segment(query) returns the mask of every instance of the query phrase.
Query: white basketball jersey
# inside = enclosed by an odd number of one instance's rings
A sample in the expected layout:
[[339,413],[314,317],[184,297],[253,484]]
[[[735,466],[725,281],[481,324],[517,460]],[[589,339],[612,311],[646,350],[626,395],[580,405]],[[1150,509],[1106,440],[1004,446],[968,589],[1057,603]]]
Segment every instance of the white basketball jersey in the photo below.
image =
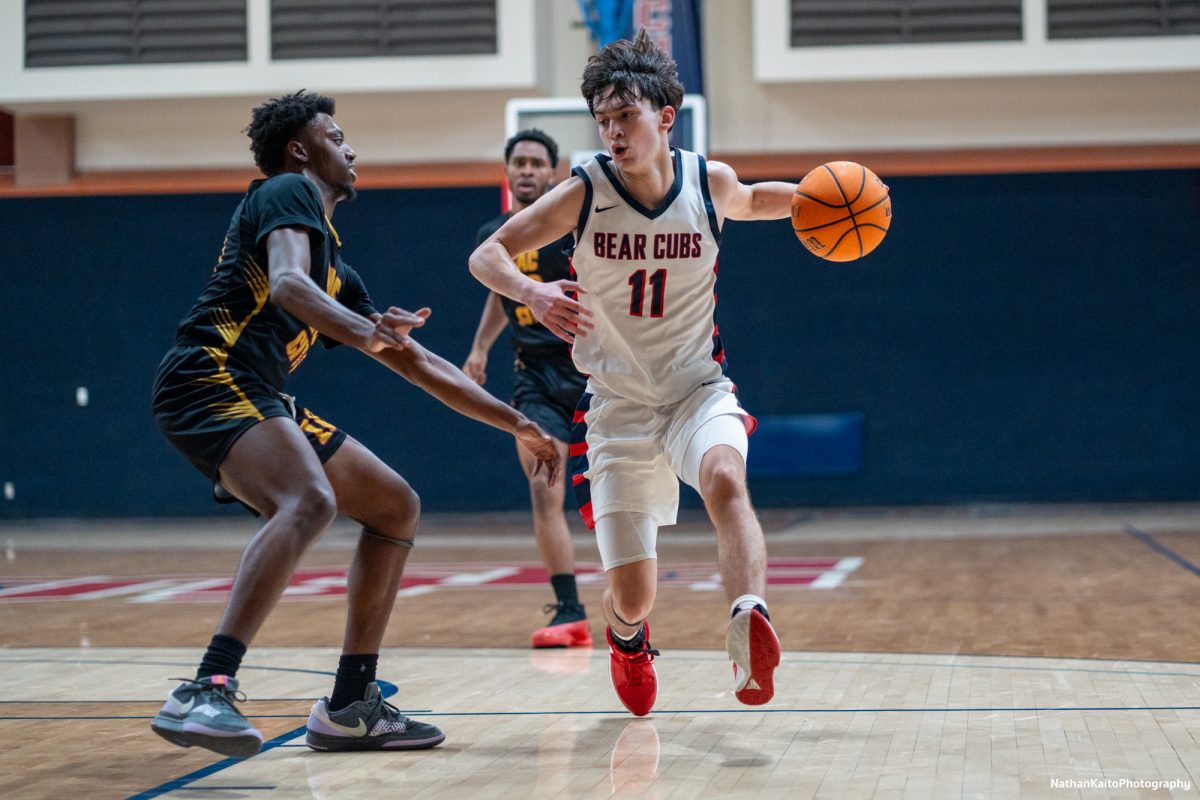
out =
[[709,190],[705,161],[699,154],[673,149],[675,182],[660,207],[647,210],[621,184],[609,157],[602,154],[572,171],[587,185],[572,263],[576,278],[585,291],[578,300],[593,313],[594,329],[575,339],[571,354],[578,369],[589,376],[589,391],[603,397],[623,397],[652,407],[677,403],[699,386],[722,377],[724,360],[715,327],[715,269],[720,233]]

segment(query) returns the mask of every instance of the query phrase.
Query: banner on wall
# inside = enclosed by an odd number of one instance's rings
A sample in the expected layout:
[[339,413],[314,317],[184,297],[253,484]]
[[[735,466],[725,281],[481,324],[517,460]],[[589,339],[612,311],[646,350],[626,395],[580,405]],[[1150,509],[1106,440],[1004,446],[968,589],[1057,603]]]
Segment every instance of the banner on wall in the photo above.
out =
[[639,30],[644,28],[655,43],[676,60],[680,79],[688,93],[704,94],[700,15],[700,0],[579,0],[579,4],[594,40],[602,47],[620,38],[633,38]]

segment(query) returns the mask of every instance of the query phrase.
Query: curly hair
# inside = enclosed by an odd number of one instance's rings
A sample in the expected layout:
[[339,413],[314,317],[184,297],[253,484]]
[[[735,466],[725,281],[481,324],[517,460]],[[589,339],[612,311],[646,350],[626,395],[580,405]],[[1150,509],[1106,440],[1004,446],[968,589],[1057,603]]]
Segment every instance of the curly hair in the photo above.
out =
[[281,172],[284,166],[286,145],[308,126],[318,114],[323,113],[332,116],[335,110],[335,101],[331,98],[302,90],[295,93],[272,99],[253,109],[251,122],[244,131],[251,140],[250,148],[254,155],[255,163],[265,176],[271,177]]
[[614,41],[590,57],[583,73],[581,92],[588,104],[589,111],[593,113],[596,104],[610,97],[624,103],[635,103],[641,98],[646,98],[656,110],[669,106],[678,110],[682,103],[684,88],[679,80],[676,63],[668,54],[654,44],[645,30],[641,29],[634,40],[625,39]]
[[530,141],[542,144],[547,150],[552,168],[556,168],[558,163],[558,146],[555,140],[539,128],[530,128],[519,131],[507,140],[505,147],[505,163],[508,163],[517,144],[522,141]]

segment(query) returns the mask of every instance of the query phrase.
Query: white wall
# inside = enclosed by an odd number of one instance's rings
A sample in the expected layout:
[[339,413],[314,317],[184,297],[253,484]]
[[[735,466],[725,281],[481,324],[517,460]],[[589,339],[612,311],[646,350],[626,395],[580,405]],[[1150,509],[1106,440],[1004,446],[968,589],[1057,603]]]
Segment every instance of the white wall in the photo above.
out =
[[[992,146],[1200,142],[1200,71],[1105,75],[1075,75],[872,81],[842,80],[756,83],[754,77],[750,0],[706,0],[704,21],[707,92],[710,111],[709,152],[780,152],[891,149],[975,148]],[[349,93],[308,81],[290,88],[330,92],[338,99],[338,117],[364,164],[491,160],[502,156],[504,102],[515,96],[577,96],[580,73],[593,49],[575,0],[533,0],[536,81],[524,86],[492,89]],[[266,95],[219,98],[113,100],[85,102],[51,101],[4,103],[22,113],[70,111],[77,119],[77,165],[80,170],[249,166],[251,162],[243,134],[250,108]]]
[[754,76],[750,3],[707,0],[705,4],[706,82],[710,113],[710,151],[747,153],[812,151],[964,148],[1040,145],[1200,142],[1200,71],[1123,75],[1068,75],[860,81],[837,79],[799,83],[755,83]]

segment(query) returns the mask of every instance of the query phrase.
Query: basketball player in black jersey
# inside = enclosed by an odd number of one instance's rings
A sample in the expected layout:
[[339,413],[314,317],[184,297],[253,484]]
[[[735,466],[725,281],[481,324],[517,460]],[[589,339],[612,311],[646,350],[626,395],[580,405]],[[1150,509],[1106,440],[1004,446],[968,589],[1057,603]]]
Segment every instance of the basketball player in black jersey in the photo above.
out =
[[316,702],[308,719],[307,744],[317,750],[412,749],[433,747],[445,739],[437,727],[405,718],[385,700],[375,679],[378,653],[416,526],[420,500],[404,479],[358,442],[283,392],[286,376],[300,366],[313,344],[354,346],[462,414],[512,433],[536,470],[554,483],[562,460],[556,443],[533,420],[487,394],[455,367],[409,338],[430,317],[430,309],[377,311],[357,273],[342,260],[342,244],[330,220],[337,202],[354,196],[355,156],[334,119],[334,100],[302,92],[272,100],[255,109],[247,131],[257,164],[267,178],[254,181],[234,212],[217,264],[202,296],[177,328],[175,344],[162,360],[154,382],[153,412],[163,436],[212,481],[216,498],[235,499],[258,513],[265,522],[244,551],[222,618],[194,678],[175,688],[152,723],[153,730],[176,745],[205,747],[225,755],[245,757],[258,752],[263,738],[236,709],[238,668],[247,647],[284,590],[303,553],[341,512],[363,526],[348,576],[348,617],[333,694]]
[[[561,456],[566,457],[574,410],[587,381],[573,366],[569,345],[537,321],[527,307],[494,292],[486,300],[464,372],[482,386],[486,380],[487,354],[506,325],[515,355],[512,405],[537,423],[553,437]],[[549,573],[557,601],[545,609],[555,614],[548,625],[533,632],[532,644],[535,649],[593,645],[585,610],[578,598],[574,569],[574,551],[563,507],[565,489],[562,483],[551,484],[536,468],[536,461],[518,448],[521,465],[529,481],[535,538],[541,558]],[[532,204],[551,187],[558,160],[558,145],[549,135],[538,129],[526,129],[514,134],[505,145],[505,172],[512,199],[512,210],[483,225],[477,233],[476,247],[498,230],[511,216]],[[547,283],[571,278],[568,250],[574,243],[569,236],[515,258],[518,268],[530,278]]]

